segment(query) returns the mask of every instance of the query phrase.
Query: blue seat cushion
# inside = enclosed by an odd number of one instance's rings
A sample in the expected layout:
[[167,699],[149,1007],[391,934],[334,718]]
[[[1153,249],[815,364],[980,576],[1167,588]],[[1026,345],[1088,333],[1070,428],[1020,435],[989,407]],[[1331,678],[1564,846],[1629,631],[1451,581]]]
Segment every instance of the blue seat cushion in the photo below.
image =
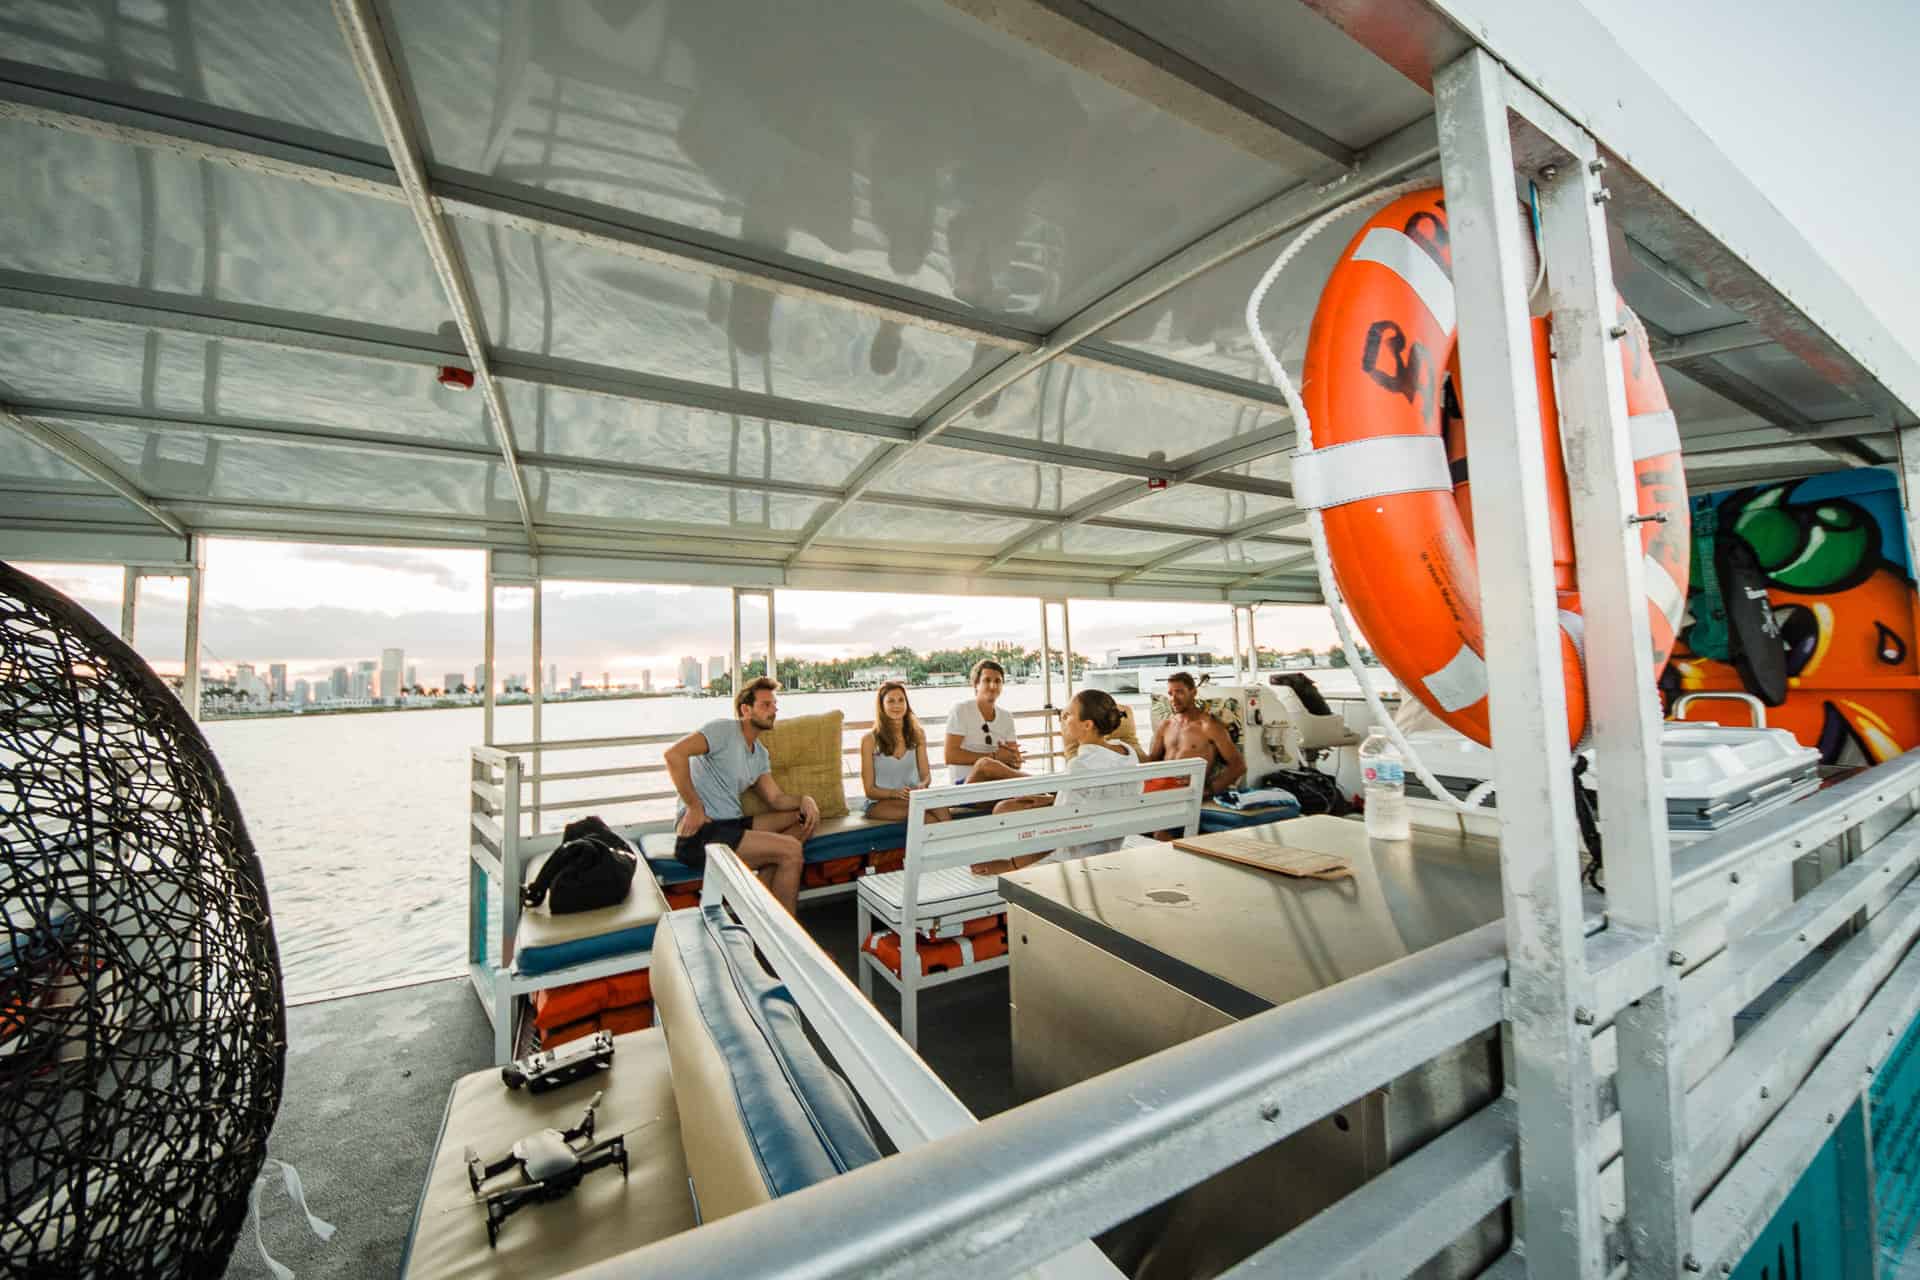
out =
[[1300,815],[1296,806],[1278,805],[1252,810],[1240,811],[1209,804],[1202,807],[1200,818],[1200,832],[1205,833],[1238,829],[1284,821]]
[[[667,959],[655,964],[655,994],[675,1057],[675,1076],[694,1061],[690,1046],[675,1043],[690,1032],[687,1014],[697,1012],[698,1025],[718,1053],[708,1064],[726,1073],[725,1086],[736,1104],[739,1123],[768,1195],[777,1198],[879,1159],[881,1153],[850,1086],[822,1057],[807,1034],[798,1008],[785,984],[769,976],[758,961],[750,933],[716,906],[675,911],[659,942]],[[685,1112],[689,1093],[675,1083]],[[684,988],[673,977],[676,968],[685,979]]]
[[[650,951],[659,919],[668,909],[663,893],[652,878],[635,875],[626,900],[606,908],[554,915],[542,907],[522,910],[515,936],[514,969],[524,975],[543,974],[611,956]],[[534,858],[526,869],[529,882],[537,876],[544,858]]]
[[[820,862],[902,848],[906,845],[906,826],[904,822],[883,823],[871,822],[858,816],[825,820],[820,831],[804,845],[803,855],[806,862]],[[664,886],[701,880],[705,872],[687,866],[672,855],[676,836],[671,832],[656,832],[636,837],[657,882]]]

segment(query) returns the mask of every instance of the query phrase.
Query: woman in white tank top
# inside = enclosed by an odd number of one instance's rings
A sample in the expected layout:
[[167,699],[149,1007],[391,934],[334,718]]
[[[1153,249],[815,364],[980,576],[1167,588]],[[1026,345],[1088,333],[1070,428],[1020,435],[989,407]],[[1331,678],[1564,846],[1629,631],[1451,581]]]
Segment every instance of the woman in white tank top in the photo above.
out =
[[[930,774],[924,733],[909,704],[906,687],[898,682],[888,681],[877,689],[875,727],[860,740],[862,782],[867,816],[880,821],[903,821],[908,817],[910,792],[928,786]],[[931,810],[927,815],[927,821],[944,821],[948,815],[945,810]]]

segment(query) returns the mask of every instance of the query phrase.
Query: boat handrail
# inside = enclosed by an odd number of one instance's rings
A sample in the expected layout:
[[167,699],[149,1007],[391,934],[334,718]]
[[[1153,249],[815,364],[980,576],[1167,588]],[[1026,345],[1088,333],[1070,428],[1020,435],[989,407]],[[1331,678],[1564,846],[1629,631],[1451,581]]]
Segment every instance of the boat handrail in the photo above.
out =
[[[652,745],[669,745],[685,736],[687,731],[673,733],[573,739],[550,739],[496,743],[490,749],[509,752],[554,751],[579,750],[623,746]],[[1012,711],[1014,720],[1047,718],[1056,714],[1053,709],[1040,708]],[[843,721],[842,733],[873,729],[874,721]],[[945,725],[946,717],[920,717],[924,725]],[[1037,737],[1045,735],[1020,735],[1024,737]]]
[[[934,1142],[574,1274],[574,1280],[652,1273],[804,1278],[1019,1274],[1279,1141],[1500,1022],[1506,965],[1503,928],[1495,922],[1355,978],[1029,1102]],[[1481,1177],[1470,1196],[1444,1185],[1426,1188],[1435,1200],[1417,1214],[1425,1244],[1453,1239],[1512,1196],[1513,1179]]]

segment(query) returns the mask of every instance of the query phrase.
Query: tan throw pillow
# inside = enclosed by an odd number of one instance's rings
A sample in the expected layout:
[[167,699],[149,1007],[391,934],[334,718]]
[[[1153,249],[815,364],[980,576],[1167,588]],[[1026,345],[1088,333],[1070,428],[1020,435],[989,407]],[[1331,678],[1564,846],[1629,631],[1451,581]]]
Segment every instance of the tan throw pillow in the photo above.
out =
[[[820,714],[779,719],[774,729],[759,736],[768,749],[773,777],[781,790],[789,795],[814,797],[823,819],[846,816],[849,812],[845,792],[842,740],[843,712],[835,711]],[[742,797],[743,812],[750,818],[769,811],[756,791],[749,790]]]

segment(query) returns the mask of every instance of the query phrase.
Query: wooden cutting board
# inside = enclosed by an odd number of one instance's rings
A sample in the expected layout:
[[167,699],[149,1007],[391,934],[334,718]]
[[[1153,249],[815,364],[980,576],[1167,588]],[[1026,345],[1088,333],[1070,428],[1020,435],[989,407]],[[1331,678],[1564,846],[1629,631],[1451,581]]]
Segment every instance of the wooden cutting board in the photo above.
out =
[[1334,879],[1351,877],[1353,873],[1349,861],[1344,856],[1285,845],[1244,832],[1226,831],[1200,836],[1176,839],[1173,843],[1175,848],[1297,878]]

